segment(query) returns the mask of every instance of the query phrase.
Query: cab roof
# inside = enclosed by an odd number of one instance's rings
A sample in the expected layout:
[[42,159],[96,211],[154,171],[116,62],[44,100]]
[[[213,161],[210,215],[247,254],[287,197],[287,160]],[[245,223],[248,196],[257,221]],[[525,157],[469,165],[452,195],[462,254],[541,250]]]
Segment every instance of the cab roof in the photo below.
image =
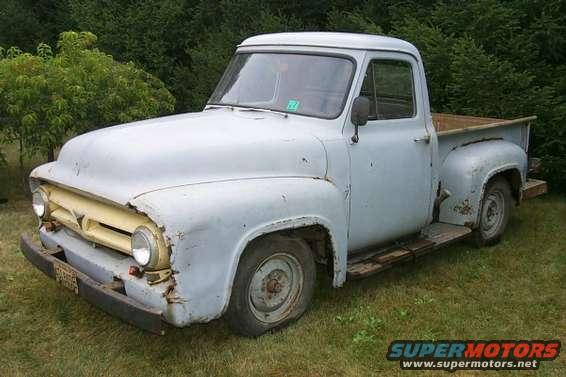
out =
[[322,47],[365,50],[376,50],[399,51],[409,53],[415,56],[419,56],[418,51],[415,46],[408,42],[400,39],[389,37],[376,35],[353,33],[325,32],[290,32],[288,33],[276,33],[259,35],[248,38],[241,43],[238,47],[259,46],[303,46]]

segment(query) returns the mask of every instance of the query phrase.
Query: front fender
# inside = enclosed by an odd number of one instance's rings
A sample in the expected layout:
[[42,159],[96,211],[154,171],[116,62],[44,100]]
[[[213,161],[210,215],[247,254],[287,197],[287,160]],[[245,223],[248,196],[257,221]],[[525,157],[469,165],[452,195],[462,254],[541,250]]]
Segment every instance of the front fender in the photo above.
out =
[[478,223],[481,201],[486,184],[494,176],[505,171],[514,170],[520,173],[521,181],[525,182],[526,176],[527,156],[524,150],[515,144],[502,140],[491,140],[472,144],[458,148],[449,153],[442,166],[440,174],[441,180],[441,187],[447,190],[452,194],[441,203],[439,210],[439,221],[454,224],[476,227]]
[[222,315],[228,305],[233,281],[240,257],[250,241],[264,234],[279,230],[318,224],[328,229],[334,250],[334,285],[340,286],[345,279],[347,247],[347,202],[345,196],[336,186],[326,180],[307,178],[265,178],[220,182],[183,186],[146,193],[132,200],[130,204],[146,214],[162,228],[172,250],[171,263],[176,284],[173,301],[184,306],[186,318],[176,325],[180,326],[195,322],[206,322]]

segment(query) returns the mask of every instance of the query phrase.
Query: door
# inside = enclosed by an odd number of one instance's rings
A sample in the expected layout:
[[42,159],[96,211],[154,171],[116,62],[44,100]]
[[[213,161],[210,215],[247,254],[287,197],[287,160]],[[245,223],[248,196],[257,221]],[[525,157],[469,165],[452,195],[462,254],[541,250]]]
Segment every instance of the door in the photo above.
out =
[[[412,56],[401,53],[377,52],[368,54],[364,67],[365,74],[359,95],[370,98],[370,118],[366,125],[359,128],[359,143],[350,143],[351,182],[349,250],[355,250],[385,242],[419,231],[426,225],[429,215],[432,173],[432,151],[429,134],[426,130],[418,64]],[[351,135],[343,135],[349,139]]]

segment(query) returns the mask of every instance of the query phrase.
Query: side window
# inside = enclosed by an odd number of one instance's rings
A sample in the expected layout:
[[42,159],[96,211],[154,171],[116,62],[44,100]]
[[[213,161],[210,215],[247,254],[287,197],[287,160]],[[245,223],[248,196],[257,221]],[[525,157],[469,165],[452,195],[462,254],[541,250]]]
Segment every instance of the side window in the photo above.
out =
[[370,101],[370,105],[369,120],[375,120],[377,119],[375,94],[374,77],[373,62],[370,62],[363,81],[360,96],[366,96]]
[[403,61],[389,60],[374,60],[370,64],[366,73],[360,94],[369,98],[371,103],[370,112],[370,119],[377,120],[410,118],[414,116],[416,112],[413,85],[413,76],[411,64]]

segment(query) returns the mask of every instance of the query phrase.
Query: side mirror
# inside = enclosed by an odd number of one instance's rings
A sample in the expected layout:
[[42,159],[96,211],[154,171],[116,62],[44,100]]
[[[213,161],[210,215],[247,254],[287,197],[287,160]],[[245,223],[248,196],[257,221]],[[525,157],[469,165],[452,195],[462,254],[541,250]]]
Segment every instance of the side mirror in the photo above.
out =
[[366,125],[369,117],[370,106],[370,102],[368,98],[363,96],[360,96],[355,98],[352,105],[351,116],[351,120],[355,127],[355,132],[352,137],[352,141],[356,144],[359,140],[358,131],[358,127]]

